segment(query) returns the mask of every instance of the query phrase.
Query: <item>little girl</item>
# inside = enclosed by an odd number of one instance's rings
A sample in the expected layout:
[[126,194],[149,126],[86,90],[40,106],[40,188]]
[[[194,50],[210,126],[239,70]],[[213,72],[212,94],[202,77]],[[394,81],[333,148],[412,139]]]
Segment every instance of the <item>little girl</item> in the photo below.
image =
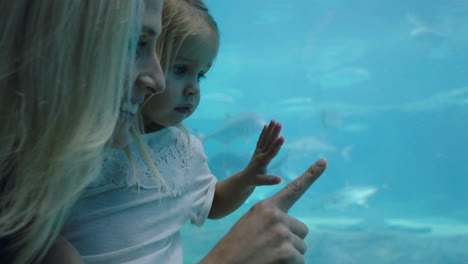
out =
[[166,77],[166,89],[164,93],[148,98],[141,110],[146,140],[150,150],[150,154],[160,173],[159,179],[144,161],[134,145],[130,147],[131,161],[126,154],[120,151],[114,151],[104,164],[101,174],[87,189],[72,211],[71,217],[64,230],[63,234],[76,248],[86,263],[183,263],[180,236],[180,230],[189,219],[193,225],[201,226],[207,218],[217,219],[225,216],[240,207],[253,191],[256,186],[279,184],[281,179],[276,176],[265,175],[267,166],[276,155],[284,142],[284,138],[279,136],[281,125],[273,121],[263,129],[251,160],[245,169],[222,181],[217,181],[208,168],[207,159],[200,141],[190,134],[181,126],[181,122],[192,114],[198,105],[200,98],[199,80],[207,73],[217,53],[219,44],[219,32],[216,24],[201,0],[165,0],[162,20],[163,28],[157,48]]

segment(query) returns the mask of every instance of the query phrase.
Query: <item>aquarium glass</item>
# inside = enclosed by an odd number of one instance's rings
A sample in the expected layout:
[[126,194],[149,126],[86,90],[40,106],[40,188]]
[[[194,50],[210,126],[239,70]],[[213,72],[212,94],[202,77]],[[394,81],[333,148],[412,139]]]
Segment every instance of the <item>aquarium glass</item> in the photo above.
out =
[[282,177],[283,183],[277,186],[259,186],[239,210],[220,220],[208,220],[201,228],[186,224],[182,232],[185,263],[196,263],[225,235],[236,221],[257,202],[269,197],[301,174],[319,158],[326,158],[329,167],[288,213],[308,225],[306,263],[324,264],[425,263],[461,264],[468,262],[468,0],[417,0],[401,1],[379,0],[245,0],[230,1],[207,0],[207,4],[219,26],[221,37],[219,53],[206,79],[201,80],[201,102],[199,108],[185,123],[192,133],[203,139],[203,145],[212,172],[220,181],[246,167],[254,150],[261,128],[256,121],[267,123],[274,119],[282,124],[285,142],[280,152],[270,165],[268,173]]

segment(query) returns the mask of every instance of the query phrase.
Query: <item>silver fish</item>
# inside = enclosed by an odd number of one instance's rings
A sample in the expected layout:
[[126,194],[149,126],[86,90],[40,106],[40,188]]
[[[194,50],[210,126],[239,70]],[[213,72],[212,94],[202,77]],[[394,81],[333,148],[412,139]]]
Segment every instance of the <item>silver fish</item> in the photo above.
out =
[[293,154],[308,155],[312,154],[323,155],[328,153],[337,152],[339,149],[335,146],[328,143],[318,137],[314,136],[308,136],[296,140],[290,143],[285,144],[283,147],[284,150],[288,150],[294,152]]
[[233,141],[238,139],[247,138],[255,134],[259,134],[263,127],[266,123],[263,117],[259,113],[255,112],[243,112],[229,118],[216,129],[205,137],[202,137],[202,140],[205,141],[210,139],[218,141],[225,144],[228,144]]
[[377,192],[378,188],[374,186],[348,186],[338,191],[323,199],[323,203],[322,207],[327,210],[343,210],[348,208],[352,206],[368,207],[367,200]]
[[289,151],[288,156],[291,158],[298,157],[302,157],[306,155],[318,155],[319,157],[323,157],[327,154],[339,152],[344,159],[350,161],[350,153],[353,149],[353,145],[350,145],[342,149],[330,144],[316,136],[308,136],[299,139],[290,143],[285,144],[282,148],[285,150]]

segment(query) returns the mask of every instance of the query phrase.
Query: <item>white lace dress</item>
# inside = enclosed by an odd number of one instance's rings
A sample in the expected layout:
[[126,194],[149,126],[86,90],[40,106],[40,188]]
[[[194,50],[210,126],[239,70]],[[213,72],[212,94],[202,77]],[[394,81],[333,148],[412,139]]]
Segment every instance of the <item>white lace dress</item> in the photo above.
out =
[[130,147],[138,169],[138,178],[134,177],[131,164],[122,150],[113,150],[104,163],[101,174],[86,188],[83,196],[72,209],[71,215],[63,230],[63,234],[78,250],[86,263],[183,263],[180,236],[180,230],[187,221],[199,226],[204,223],[211,207],[215,189],[216,179],[211,173],[200,141],[193,136],[188,137],[177,128],[168,128],[161,131],[145,135],[151,150],[150,153],[167,185],[161,186],[134,147]]

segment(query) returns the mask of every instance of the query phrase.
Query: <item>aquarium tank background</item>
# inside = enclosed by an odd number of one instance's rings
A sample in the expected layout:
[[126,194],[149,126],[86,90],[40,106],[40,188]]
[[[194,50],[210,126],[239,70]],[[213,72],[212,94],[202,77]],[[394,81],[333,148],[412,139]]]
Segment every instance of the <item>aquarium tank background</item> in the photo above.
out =
[[221,180],[244,168],[252,155],[261,127],[257,124],[274,120],[282,123],[285,145],[269,167],[269,173],[281,176],[284,182],[280,186],[258,187],[246,203],[232,215],[220,220],[208,220],[202,228],[187,225],[182,231],[185,263],[196,263],[224,236],[239,217],[257,202],[272,195],[290,181],[300,175],[320,157],[328,160],[328,169],[289,212],[308,226],[306,263],[432,263],[455,264],[468,263],[468,0],[418,0],[400,1],[378,0],[250,0],[225,1],[205,0],[218,23],[221,33],[220,51],[212,68],[201,82],[201,102],[198,110],[184,123],[202,139],[212,172]]

